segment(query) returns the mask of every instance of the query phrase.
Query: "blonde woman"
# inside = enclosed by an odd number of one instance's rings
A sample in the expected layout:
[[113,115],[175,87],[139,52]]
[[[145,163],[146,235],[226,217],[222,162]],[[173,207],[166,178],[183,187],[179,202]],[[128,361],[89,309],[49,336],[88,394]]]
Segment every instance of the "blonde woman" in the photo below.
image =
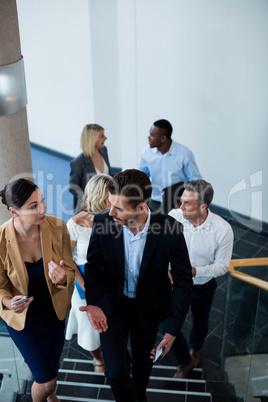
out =
[[83,152],[70,163],[71,167],[69,185],[69,190],[74,196],[74,211],[76,212],[81,211],[80,206],[86,184],[93,175],[102,173],[111,175],[111,169],[109,161],[107,149],[104,144],[107,139],[104,133],[104,129],[102,126],[95,124],[87,124],[84,128],[81,135],[80,146]]
[[95,372],[105,372],[104,362],[101,351],[99,332],[92,327],[86,315],[79,311],[79,307],[86,306],[84,282],[83,273],[84,275],[84,268],[87,258],[87,251],[92,230],[94,215],[99,212],[109,208],[110,204],[108,200],[108,193],[107,186],[111,179],[109,175],[95,175],[89,181],[86,186],[84,194],[82,207],[83,211],[78,214],[68,221],[67,225],[70,234],[72,251],[76,250],[73,257],[76,264],[75,283],[75,288],[72,299],[72,308],[69,316],[65,338],[71,341],[73,334],[77,334],[77,341],[79,346],[90,352],[94,359]]

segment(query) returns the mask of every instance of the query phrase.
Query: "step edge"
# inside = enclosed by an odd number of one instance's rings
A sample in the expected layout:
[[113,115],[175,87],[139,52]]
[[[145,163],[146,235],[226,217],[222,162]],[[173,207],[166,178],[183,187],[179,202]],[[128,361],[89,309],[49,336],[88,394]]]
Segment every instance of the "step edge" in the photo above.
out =
[[[169,377],[155,376],[150,376],[150,380],[165,380],[173,382],[189,382],[193,383],[206,384],[206,381],[202,379],[198,379],[184,378],[186,379]],[[67,369],[59,369],[58,373],[65,373],[81,375],[87,375],[100,376],[104,376],[104,373],[100,373],[92,371],[77,370]]]
[[58,398],[60,398],[60,400],[67,400],[73,402],[77,401],[78,402],[109,402],[113,402],[112,400],[96,399],[88,398],[67,396],[61,395],[57,395]]
[[[89,364],[94,364],[94,360],[77,359],[69,358],[65,358],[62,360],[62,364],[64,362],[73,362]],[[177,370],[178,366],[169,366],[157,364],[152,366],[152,369],[162,369],[173,370]],[[199,371],[203,372],[203,369],[201,368],[193,368],[193,371]]]
[[[180,394],[184,395],[203,396],[211,396],[211,394],[206,392],[183,391],[175,390],[167,390],[152,388],[147,388],[146,391],[149,392],[155,392],[167,394]],[[101,384],[97,384],[81,383],[65,381],[57,381],[57,385],[77,386],[79,385],[80,387],[83,386],[87,388],[94,388],[92,387],[99,388],[110,389],[110,385]]]

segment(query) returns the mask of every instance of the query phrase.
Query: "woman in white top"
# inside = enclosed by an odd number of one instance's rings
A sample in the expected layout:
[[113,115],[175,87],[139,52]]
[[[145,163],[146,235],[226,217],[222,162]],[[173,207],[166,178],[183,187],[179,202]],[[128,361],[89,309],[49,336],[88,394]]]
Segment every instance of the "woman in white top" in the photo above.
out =
[[107,186],[112,177],[103,174],[93,176],[86,185],[83,198],[82,211],[68,221],[67,225],[70,235],[72,251],[74,252],[74,261],[76,265],[75,280],[75,289],[72,298],[72,307],[70,312],[65,336],[67,340],[71,340],[74,333],[77,334],[77,341],[79,346],[90,352],[94,359],[95,371],[100,372],[104,372],[105,368],[100,346],[100,339],[99,332],[92,327],[86,315],[79,311],[79,307],[86,306],[84,282],[83,273],[84,275],[84,266],[87,260],[87,251],[92,230],[94,215],[99,212],[109,208],[110,204],[108,200],[108,193]]

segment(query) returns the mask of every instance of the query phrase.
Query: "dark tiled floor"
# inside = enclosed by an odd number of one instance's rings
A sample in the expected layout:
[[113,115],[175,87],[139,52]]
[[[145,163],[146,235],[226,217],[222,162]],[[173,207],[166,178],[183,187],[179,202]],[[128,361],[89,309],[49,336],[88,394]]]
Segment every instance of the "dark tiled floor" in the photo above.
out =
[[[226,397],[232,393],[231,385],[223,383],[226,379],[221,367],[221,355],[224,313],[227,276],[217,278],[218,289],[217,288],[211,312],[210,321],[209,334],[204,344],[202,351],[202,367],[204,371],[204,377],[208,382],[208,391],[211,391],[215,402],[231,401],[236,399],[230,396]],[[63,219],[66,220],[72,215],[72,197],[68,192],[69,162],[63,161],[60,169],[58,165],[58,158],[49,155],[49,165],[47,162],[47,154],[32,148],[33,168],[36,173],[37,177],[44,179],[44,190],[45,194],[52,190],[50,186],[54,183],[54,191],[57,183],[61,183],[64,187],[65,191],[54,192],[48,213],[55,214],[60,209],[59,204],[64,205]],[[236,259],[243,258],[249,258],[268,257],[268,238],[267,234],[257,233],[235,221],[223,216],[232,226],[234,233],[234,245],[232,258]],[[72,341],[66,342],[62,357],[88,359],[90,355],[77,345],[75,337]],[[191,313],[189,312],[183,327],[184,334],[188,339],[191,326]],[[172,351],[160,362],[165,365],[177,365]],[[26,394],[18,400],[22,402],[27,402],[31,400],[29,396],[30,390],[29,386]],[[105,399],[105,393],[110,392],[109,390],[104,390],[102,396]],[[160,327],[159,332],[159,338],[161,337],[162,331]],[[175,402],[179,402],[178,396]],[[186,400],[190,402],[191,398]]]

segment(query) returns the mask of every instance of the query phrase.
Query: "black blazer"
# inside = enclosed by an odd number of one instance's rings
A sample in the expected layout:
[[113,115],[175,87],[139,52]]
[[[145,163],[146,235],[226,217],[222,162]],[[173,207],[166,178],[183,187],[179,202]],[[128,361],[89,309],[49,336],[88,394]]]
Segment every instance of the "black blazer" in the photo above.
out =
[[[138,314],[142,328],[145,330],[160,324],[169,316],[167,332],[174,335],[180,330],[184,321],[189,305],[192,286],[192,271],[187,249],[182,230],[182,225],[171,217],[160,213],[152,213],[141,265],[136,292],[136,298]],[[123,294],[124,278],[124,256],[123,233],[122,227],[116,226],[112,218],[108,215],[109,211],[95,215],[92,233],[88,250],[87,261],[85,268],[85,283],[87,304],[99,306],[108,318]],[[173,290],[168,276],[168,268],[170,262],[174,281]]]
[[[96,174],[96,170],[93,163],[91,158],[86,156],[82,153],[70,162],[71,172],[70,170],[69,186],[69,190],[74,196],[74,209],[77,213],[76,207],[79,209],[85,187],[89,179],[95,174]],[[107,165],[109,170],[109,175],[111,175],[111,169],[108,156],[107,148],[103,146],[103,148],[98,149]]]

